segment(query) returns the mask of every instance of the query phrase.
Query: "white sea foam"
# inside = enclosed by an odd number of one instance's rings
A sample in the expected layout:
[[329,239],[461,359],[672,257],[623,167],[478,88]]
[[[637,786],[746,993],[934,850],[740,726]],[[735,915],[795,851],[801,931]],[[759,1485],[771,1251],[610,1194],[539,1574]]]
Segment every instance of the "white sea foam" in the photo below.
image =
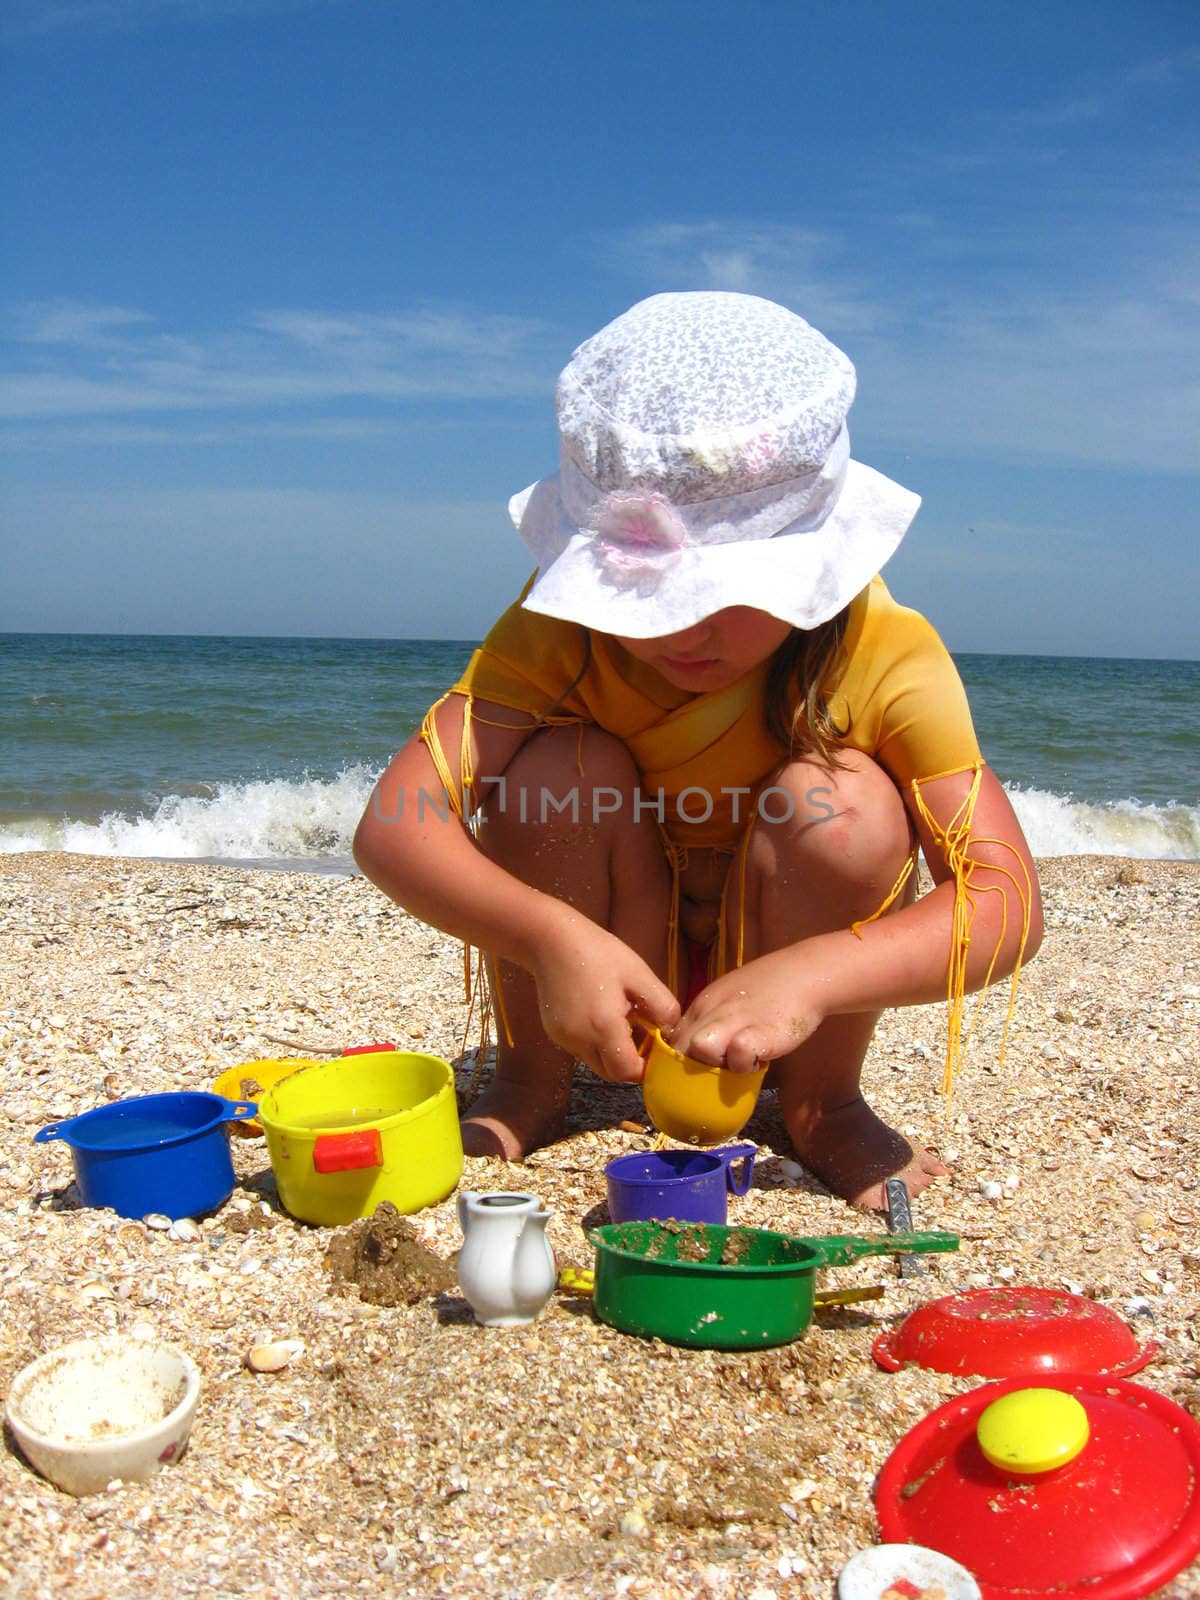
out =
[[95,822],[47,818],[0,828],[0,853],[28,850],[59,850],[84,854],[187,859],[288,860],[297,864],[350,856],[353,833],[379,773],[355,765],[331,779],[269,780],[222,784],[211,797],[167,795],[151,814],[131,816],[108,812]]
[[1034,857],[1095,854],[1155,859],[1200,860],[1200,805],[1155,805],[1127,799],[1100,804],[1089,803],[1034,788],[1008,790]]
[[[98,855],[275,862],[311,866],[349,859],[354,831],[378,773],[363,766],[353,766],[331,779],[269,780],[222,784],[211,797],[169,795],[149,815],[106,814],[95,823],[49,818],[0,825],[0,853],[33,850],[59,850]],[[1015,788],[1009,792],[1035,856],[1098,854],[1167,859],[1200,859],[1200,805],[1154,805],[1125,800],[1102,804],[1087,803],[1042,790]]]

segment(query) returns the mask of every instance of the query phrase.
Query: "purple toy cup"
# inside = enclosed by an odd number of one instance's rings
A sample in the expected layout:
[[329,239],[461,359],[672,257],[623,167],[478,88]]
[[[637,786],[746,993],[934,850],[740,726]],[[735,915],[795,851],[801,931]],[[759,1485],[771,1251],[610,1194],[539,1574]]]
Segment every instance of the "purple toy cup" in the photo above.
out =
[[[727,1220],[727,1193],[744,1194],[751,1184],[756,1145],[738,1144],[707,1152],[681,1148],[635,1153],[614,1159],[606,1165],[608,1208],[613,1223],[646,1220],[673,1220],[724,1225]],[[741,1162],[740,1175],[734,1176],[735,1162]]]

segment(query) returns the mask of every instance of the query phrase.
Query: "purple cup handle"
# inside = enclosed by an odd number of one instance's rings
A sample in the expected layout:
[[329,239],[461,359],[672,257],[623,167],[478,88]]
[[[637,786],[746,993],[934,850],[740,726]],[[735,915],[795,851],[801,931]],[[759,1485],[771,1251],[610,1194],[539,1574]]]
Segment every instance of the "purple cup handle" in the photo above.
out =
[[[737,1196],[745,1195],[752,1182],[754,1165],[757,1149],[755,1145],[746,1143],[723,1148],[712,1152],[721,1160],[725,1167],[728,1191]],[[733,1164],[739,1160],[743,1162],[740,1180],[734,1177]]]

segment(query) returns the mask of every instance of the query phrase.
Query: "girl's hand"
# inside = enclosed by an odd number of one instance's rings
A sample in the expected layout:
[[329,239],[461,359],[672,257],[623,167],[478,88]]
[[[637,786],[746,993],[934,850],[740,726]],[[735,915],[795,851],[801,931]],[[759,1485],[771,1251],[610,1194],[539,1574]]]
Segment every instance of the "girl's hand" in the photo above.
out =
[[541,1022],[548,1036],[603,1078],[615,1082],[639,1082],[644,1074],[644,1062],[633,1042],[631,1016],[634,1012],[663,1028],[679,1021],[679,1001],[646,963],[622,941],[579,914],[573,914],[559,938],[552,940],[530,969],[537,985]]
[[797,949],[790,947],[762,956],[712,981],[694,1000],[677,1028],[668,1035],[673,1047],[698,1060],[739,1072],[750,1072],[791,1053],[809,1037],[826,1018],[797,966]]

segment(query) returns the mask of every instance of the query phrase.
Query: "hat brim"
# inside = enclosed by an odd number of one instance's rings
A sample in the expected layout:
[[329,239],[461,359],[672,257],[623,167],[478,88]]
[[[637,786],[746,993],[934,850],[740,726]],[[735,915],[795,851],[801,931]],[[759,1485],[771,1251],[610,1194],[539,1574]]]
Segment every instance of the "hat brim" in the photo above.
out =
[[921,497],[861,463],[850,459],[837,501],[818,529],[797,533],[785,528],[771,538],[683,547],[671,565],[637,583],[615,577],[596,560],[595,539],[572,523],[563,510],[555,478],[541,480],[510,502],[510,514],[539,564],[536,579],[523,604],[529,611],[581,624],[596,631],[631,638],[661,637],[684,630],[727,607],[748,605],[801,629],[810,629],[838,614],[875,576],[897,548],[919,507]]

